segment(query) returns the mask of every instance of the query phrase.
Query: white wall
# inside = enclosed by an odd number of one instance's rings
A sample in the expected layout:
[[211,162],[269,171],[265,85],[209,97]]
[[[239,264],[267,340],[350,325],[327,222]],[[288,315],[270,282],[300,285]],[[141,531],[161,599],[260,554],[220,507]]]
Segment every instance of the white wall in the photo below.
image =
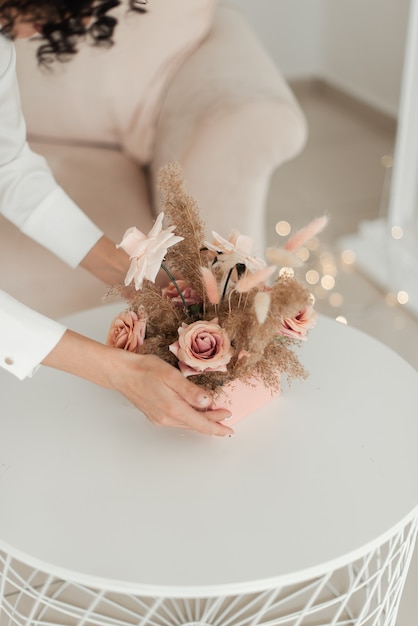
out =
[[396,114],[398,110],[410,0],[326,0],[327,6],[325,10],[323,64],[320,71],[324,77],[373,105],[389,113]]
[[232,0],[248,17],[274,59],[288,78],[322,77],[387,113],[396,115],[398,110],[405,41],[410,0]]
[[247,16],[274,59],[286,76],[293,78],[311,76],[317,74],[322,54],[322,45],[321,38],[324,22],[324,10],[327,0],[230,0],[240,8]]

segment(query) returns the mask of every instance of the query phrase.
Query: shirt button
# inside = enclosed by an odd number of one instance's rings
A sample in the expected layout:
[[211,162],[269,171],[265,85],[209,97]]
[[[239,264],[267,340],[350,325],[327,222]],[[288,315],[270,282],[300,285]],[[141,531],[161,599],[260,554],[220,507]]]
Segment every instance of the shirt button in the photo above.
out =
[[13,365],[14,363],[14,362],[13,358],[9,357],[6,357],[4,360],[4,362],[8,365]]

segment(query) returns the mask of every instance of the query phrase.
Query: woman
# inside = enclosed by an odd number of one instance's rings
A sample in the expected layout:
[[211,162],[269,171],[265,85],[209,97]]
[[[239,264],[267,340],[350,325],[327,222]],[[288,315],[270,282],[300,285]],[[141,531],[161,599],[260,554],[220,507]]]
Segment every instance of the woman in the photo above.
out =
[[[111,45],[116,20],[106,13],[120,2],[113,0],[27,0],[0,0],[0,23],[2,27],[0,38],[0,212],[24,233],[51,251],[74,268],[80,265],[109,285],[123,282],[129,263],[128,257],[89,220],[56,183],[44,160],[30,150],[26,141],[26,130],[20,107],[15,68],[15,52],[11,39],[40,35],[39,61],[47,65],[52,59],[67,60],[77,52],[78,39],[88,37],[94,45]],[[0,290],[0,365],[22,379],[32,374],[40,364],[62,370],[90,381],[103,387],[117,390],[156,424],[192,429],[205,434],[224,436],[234,432],[221,422],[231,414],[226,410],[205,410],[211,403],[211,397],[184,377],[176,369],[154,356],[142,356],[101,344],[74,332],[24,306]],[[143,11],[144,0],[130,2],[133,10]]]

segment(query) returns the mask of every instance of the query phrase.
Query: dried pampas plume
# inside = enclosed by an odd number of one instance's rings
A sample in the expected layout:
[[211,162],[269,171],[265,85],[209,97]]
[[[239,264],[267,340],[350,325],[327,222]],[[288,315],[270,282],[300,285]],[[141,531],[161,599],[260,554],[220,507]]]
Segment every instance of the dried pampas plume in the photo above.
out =
[[272,265],[257,271],[251,274],[246,274],[237,282],[236,287],[237,292],[242,293],[247,293],[252,289],[257,287],[264,282],[276,271],[277,267],[274,265]]
[[207,296],[210,303],[214,305],[219,304],[221,296],[219,288],[215,277],[213,273],[209,269],[205,267],[201,267],[201,271],[206,293]]
[[271,299],[270,292],[260,291],[255,295],[254,302],[254,307],[258,323],[262,325],[265,321],[267,317],[269,311]]
[[328,216],[323,216],[313,220],[311,223],[297,232],[288,240],[284,246],[285,250],[292,252],[296,251],[306,243],[312,239],[316,236],[325,228],[328,223]]
[[176,235],[183,237],[183,241],[170,248],[166,257],[170,263],[170,267],[175,271],[176,275],[187,276],[189,286],[199,293],[204,293],[204,288],[201,271],[201,251],[205,237],[205,227],[200,215],[199,207],[193,197],[188,194],[185,188],[181,167],[176,163],[171,163],[160,170],[160,190],[162,194],[162,210],[170,224],[175,226]]
[[280,267],[287,267],[296,268],[302,266],[302,261],[291,252],[283,248],[273,247],[268,247],[266,250],[266,258],[269,262],[274,264]]

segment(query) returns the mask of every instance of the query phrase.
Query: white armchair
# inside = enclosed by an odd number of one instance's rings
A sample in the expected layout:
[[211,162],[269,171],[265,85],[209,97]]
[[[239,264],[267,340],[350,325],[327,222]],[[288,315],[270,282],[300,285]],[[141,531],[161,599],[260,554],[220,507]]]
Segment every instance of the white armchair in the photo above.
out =
[[[133,225],[148,231],[159,208],[156,180],[160,167],[173,160],[181,162],[188,190],[197,200],[208,228],[227,236],[232,227],[253,236],[256,243],[255,253],[263,253],[265,203],[271,174],[281,164],[297,155],[304,145],[306,134],[305,118],[286,82],[268,56],[239,11],[234,7],[207,0],[151,0],[149,15],[141,16],[120,14],[115,46],[108,50],[95,49],[86,44],[70,63],[56,64],[52,72],[41,71],[36,65],[33,42],[17,41],[18,75],[29,140],[34,150],[46,157],[58,181],[108,235],[118,242],[126,228]],[[49,315],[60,315],[98,304],[105,289],[80,268],[73,272],[7,224],[1,231],[0,262],[3,254],[11,271],[1,286],[31,306]],[[29,287],[23,268],[29,257],[32,269]],[[167,54],[159,58],[162,42],[166,42]]]

